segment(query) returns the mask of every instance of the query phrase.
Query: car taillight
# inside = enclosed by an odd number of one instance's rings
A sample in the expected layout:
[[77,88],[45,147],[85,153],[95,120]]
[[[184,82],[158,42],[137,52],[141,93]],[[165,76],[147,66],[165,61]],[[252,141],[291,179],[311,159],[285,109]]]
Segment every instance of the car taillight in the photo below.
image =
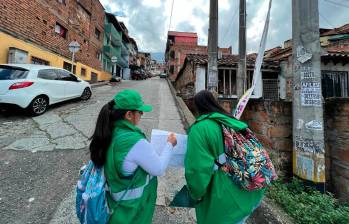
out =
[[9,90],[19,89],[21,88],[25,88],[30,86],[35,82],[20,82],[12,84],[9,88]]

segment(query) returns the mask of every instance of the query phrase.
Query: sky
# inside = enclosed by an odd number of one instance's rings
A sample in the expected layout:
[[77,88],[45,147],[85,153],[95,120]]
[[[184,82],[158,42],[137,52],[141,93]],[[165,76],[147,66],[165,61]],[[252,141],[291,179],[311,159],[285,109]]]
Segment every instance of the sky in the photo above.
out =
[[[129,35],[135,39],[140,51],[155,52],[164,52],[166,46],[167,32],[169,30],[192,32],[197,32],[200,45],[207,45],[209,14],[209,0],[174,0],[171,23],[170,23],[172,0],[100,0],[107,12],[120,14],[121,11],[124,17],[117,17],[119,21],[123,21],[129,30]],[[290,39],[292,35],[292,23],[291,19],[292,9],[292,0],[274,0],[272,5],[270,26],[267,43],[267,49],[278,46],[282,46],[284,41]],[[237,54],[238,50],[238,14],[239,0],[219,0],[219,47],[226,47],[232,46],[233,53]],[[259,42],[262,34],[268,6],[269,0],[247,0],[247,49],[249,53],[258,51]],[[349,0],[319,0],[320,24],[320,28],[333,28],[341,26],[349,22]]]

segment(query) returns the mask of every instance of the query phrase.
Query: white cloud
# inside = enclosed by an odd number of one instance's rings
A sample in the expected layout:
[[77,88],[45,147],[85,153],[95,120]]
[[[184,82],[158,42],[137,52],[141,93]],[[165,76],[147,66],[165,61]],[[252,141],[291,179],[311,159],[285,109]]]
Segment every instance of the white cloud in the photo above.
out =
[[[126,14],[127,18],[119,18],[128,27],[130,35],[136,39],[140,50],[154,52],[164,51],[166,42],[168,28],[169,28],[172,0],[100,0],[106,9],[111,12],[122,11]],[[196,32],[199,37],[199,44],[207,45],[207,40],[209,8],[209,0],[174,0],[174,4],[171,28],[180,31],[187,31]],[[233,52],[237,54],[238,36],[238,8],[239,0],[219,0],[219,46],[224,47],[233,46]],[[291,38],[291,0],[274,0],[273,2],[267,47],[270,48],[280,45],[286,40]],[[257,51],[263,28],[269,0],[247,0],[247,47],[249,51]],[[348,9],[331,4],[329,4],[324,1],[319,1],[320,7],[320,14],[324,19],[320,18],[320,27],[329,27],[329,22],[335,26],[339,26],[349,22],[349,16]]]

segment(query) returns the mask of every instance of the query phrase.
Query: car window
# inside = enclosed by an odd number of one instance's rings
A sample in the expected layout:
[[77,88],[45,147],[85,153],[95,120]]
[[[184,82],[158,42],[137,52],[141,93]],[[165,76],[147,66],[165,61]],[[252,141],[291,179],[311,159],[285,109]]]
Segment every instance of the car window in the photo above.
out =
[[0,65],[0,80],[9,80],[24,79],[26,78],[28,74],[28,70],[22,68],[10,66]]
[[38,72],[38,78],[40,78],[48,80],[58,80],[59,78],[55,70],[53,69],[43,69]]
[[73,75],[67,71],[61,70],[59,70],[60,78],[60,80],[65,81],[77,81],[77,77]]

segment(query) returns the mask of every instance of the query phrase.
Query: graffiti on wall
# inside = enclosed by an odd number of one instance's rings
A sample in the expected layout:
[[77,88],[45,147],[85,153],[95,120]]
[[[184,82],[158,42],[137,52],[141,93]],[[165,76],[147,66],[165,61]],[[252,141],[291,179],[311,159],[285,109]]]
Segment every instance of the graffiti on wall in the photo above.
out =
[[304,178],[309,179],[307,180],[311,180],[313,179],[314,169],[314,161],[310,158],[301,155],[297,155],[296,164],[296,166],[297,174]]
[[324,143],[321,141],[299,137],[296,137],[295,142],[295,148],[297,151],[311,153],[324,153]]

